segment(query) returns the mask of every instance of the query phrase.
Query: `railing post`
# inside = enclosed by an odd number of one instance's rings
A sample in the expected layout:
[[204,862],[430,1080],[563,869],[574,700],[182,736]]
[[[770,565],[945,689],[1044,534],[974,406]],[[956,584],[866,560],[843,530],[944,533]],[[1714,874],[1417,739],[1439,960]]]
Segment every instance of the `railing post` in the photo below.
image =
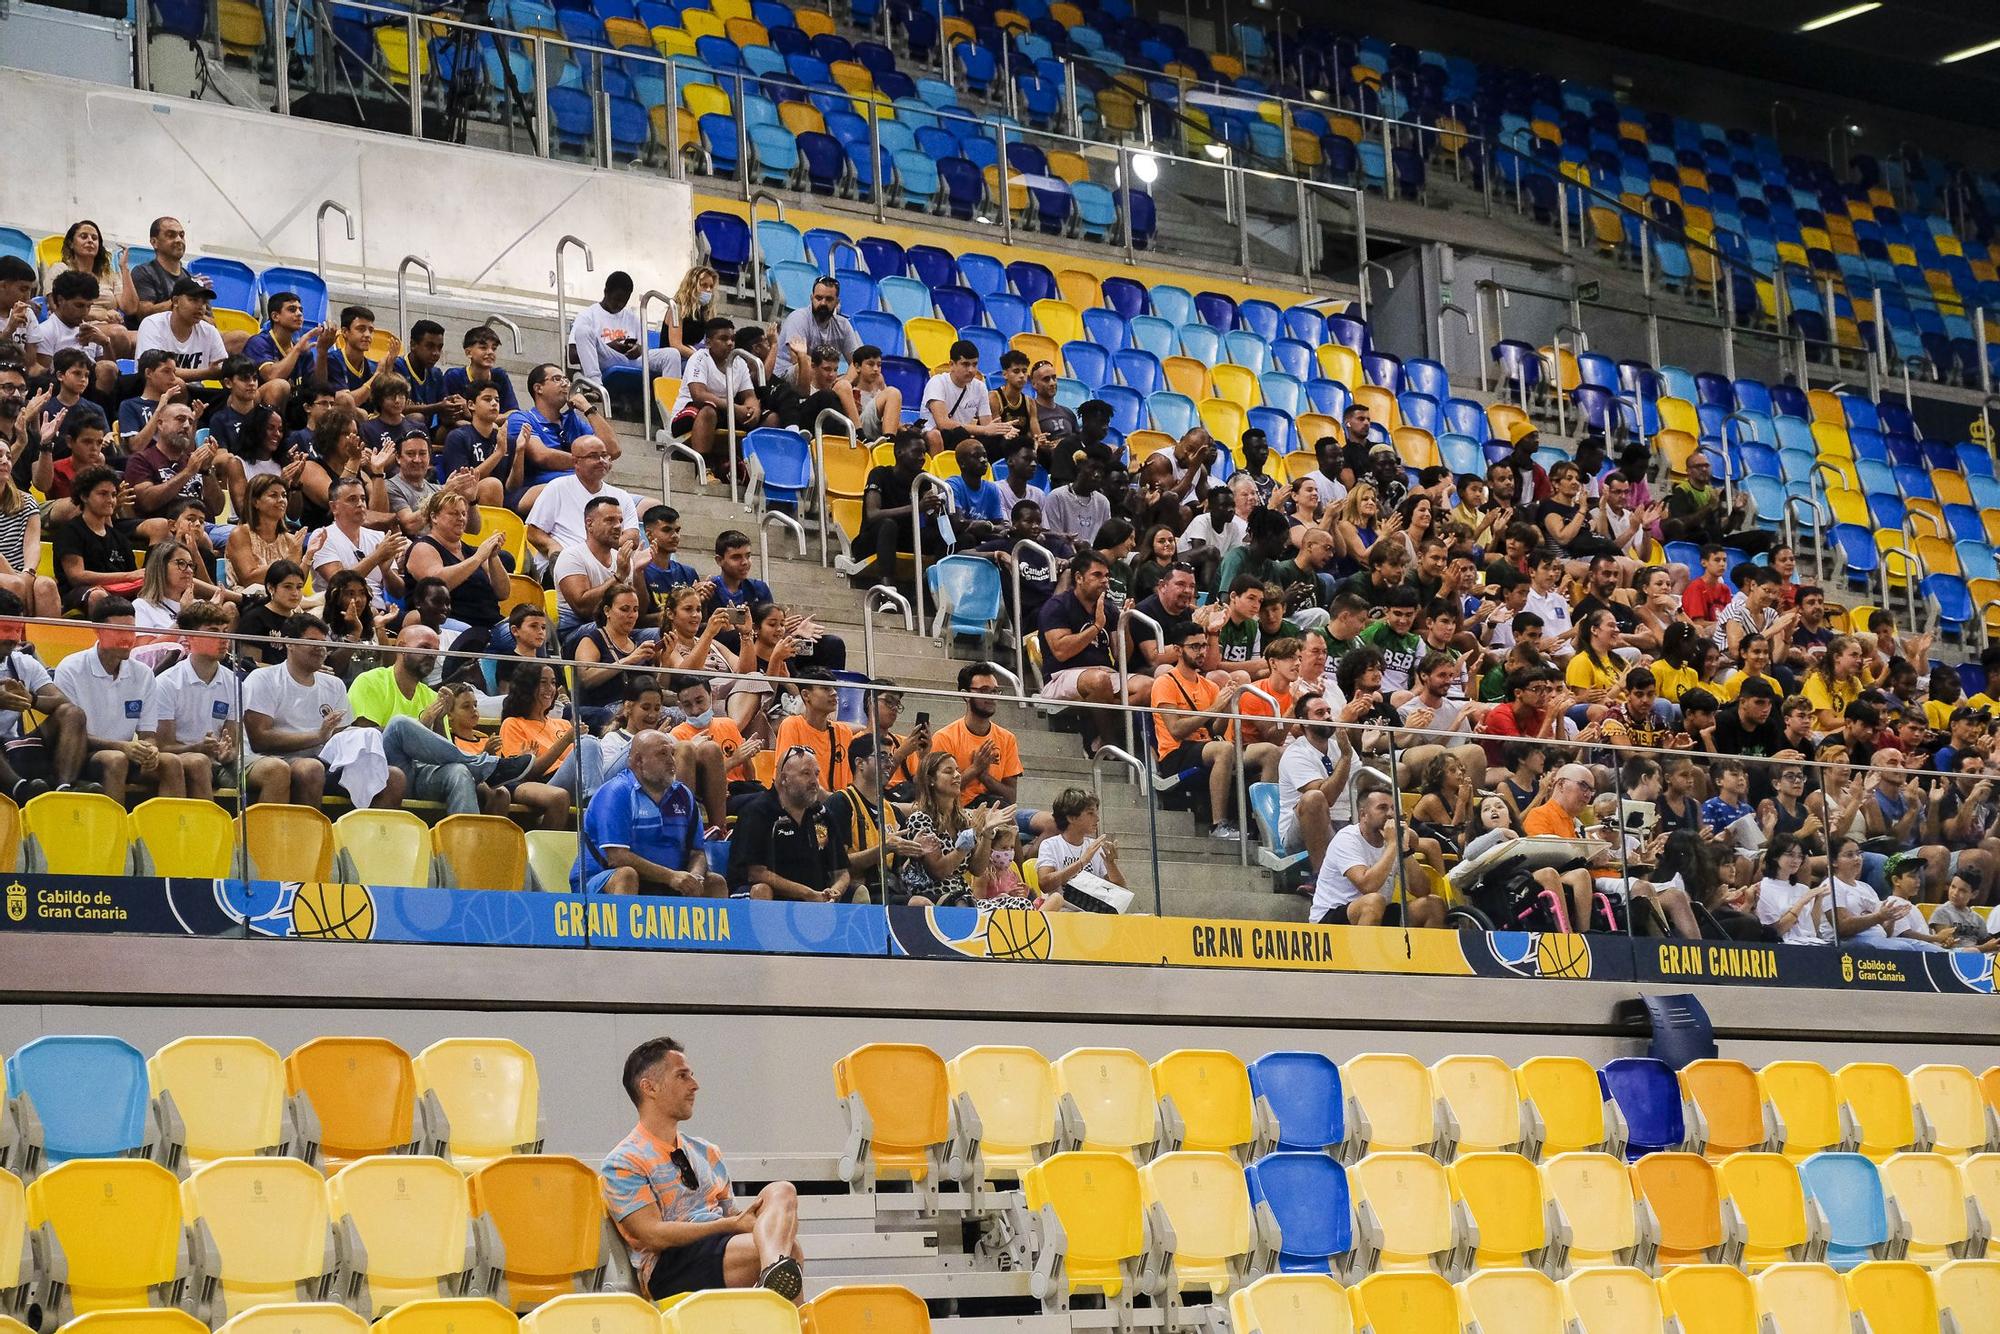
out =
[[[150,0],[138,0],[134,7],[134,78],[136,89],[151,92],[149,57],[150,31]],[[281,15],[274,23],[277,33],[274,41],[280,52],[278,63],[284,65],[287,59],[283,34],[284,22]],[[288,110],[289,99],[287,94],[280,110]]]
[[1000,36],[1000,70],[1003,87],[1003,102],[1009,116],[1019,119],[1019,110],[1015,87],[1011,74],[1011,52],[1012,44],[1011,35],[1001,29]]
[[1978,382],[1982,395],[1990,396],[1992,392],[1992,381],[1990,365],[1988,359],[1985,310],[1982,305],[1974,309],[1973,320],[1977,350],[1978,372]]
[[1397,195],[1397,175],[1393,155],[1393,146],[1389,119],[1386,114],[1380,117],[1385,189],[1385,199],[1394,199]]
[[[286,11],[282,6],[279,12],[267,26],[275,97],[274,110],[281,116],[291,115],[290,51],[286,27]],[[146,5],[136,5],[135,10],[136,68],[144,79],[148,16]]]
[[[405,20],[405,38],[407,42],[409,119],[410,134],[413,140],[421,141],[423,137],[423,109],[421,71],[423,49],[419,41],[418,17],[412,11]],[[407,331],[399,330],[399,335]]]
[[546,159],[551,156],[550,87],[547,63],[547,39],[537,34],[530,39],[533,44],[534,107],[535,117],[535,144],[537,156]]
[[1024,550],[1031,550],[1044,558],[1049,569],[1054,570],[1059,562],[1049,549],[1029,539],[1023,539],[1016,542],[1012,550],[1014,559],[1010,567],[1010,578],[1013,597],[1010,611],[1015,623],[1015,673],[1019,681],[1026,681],[1026,654],[1025,645],[1028,635],[1035,632],[1021,622],[1021,590],[1020,559]]
[[677,60],[669,59],[666,63],[666,77],[664,101],[664,122],[669,158],[669,175],[671,179],[683,179],[685,175],[685,166],[680,149],[679,138],[679,65]]
[[[1734,332],[1737,320],[1737,315],[1732,272],[1726,267],[1722,271],[1722,280],[1720,284],[1723,290],[1724,310],[1724,325],[1722,341],[1722,351],[1724,374],[1733,381],[1736,377],[1736,361],[1734,343]],[[1879,398],[1879,394],[1870,395]]]
[[995,170],[1000,187],[997,205],[1000,213],[1004,244],[1012,245],[1013,224],[1011,212],[1011,169],[1006,152],[1006,124],[997,118],[993,126],[998,150]]
[[[1118,671],[1118,687],[1121,707],[1126,701],[1125,694],[1129,677],[1129,644],[1128,621],[1139,620],[1154,632],[1155,640],[1163,650],[1167,647],[1165,633],[1159,623],[1128,602],[1116,619],[1114,650]],[[1126,747],[1128,751],[1136,750],[1136,730],[1134,716],[1127,708],[1123,713]]]
[[943,480],[928,473],[919,473],[912,481],[910,495],[913,538],[913,562],[915,569],[915,611],[919,633],[928,633],[925,601],[926,581],[922,558],[923,545],[922,532],[922,492],[927,484],[941,493],[946,508],[950,503],[950,491]]
[[[613,164],[613,151],[611,139],[610,102],[608,93],[600,86],[592,89],[593,115],[598,164],[601,169],[609,170]],[[594,64],[599,58],[593,57]]]
[[1251,281],[1253,275],[1248,224],[1247,195],[1247,181],[1244,169],[1240,162],[1233,160],[1225,170],[1225,189],[1228,177],[1233,175],[1237,197],[1237,219],[1239,263],[1245,282]]
[[1122,142],[1117,146],[1119,169],[1118,178],[1123,199],[1120,214],[1120,229],[1126,262],[1130,265],[1136,263],[1136,248],[1132,219],[1133,175],[1135,155],[1127,145]]
[[912,612],[909,602],[891,585],[879,584],[870,588],[864,598],[864,663],[867,674],[871,679],[877,676],[874,642],[874,619],[882,604],[893,607],[902,613],[906,633],[913,630]]
[[749,163],[750,156],[747,135],[747,117],[744,113],[746,87],[743,73],[738,71],[735,78],[736,88],[735,115],[739,177],[744,199],[748,202],[752,188]]
[[1360,278],[1369,262],[1369,251],[1366,218],[1366,189],[1356,189],[1355,194],[1355,213],[1357,264],[1357,277],[1360,293],[1361,318],[1365,321],[1369,318],[1365,281]]
[[872,95],[867,102],[868,110],[869,147],[871,168],[875,181],[872,193],[876,222],[885,221],[885,174],[882,169],[882,155],[880,133],[879,105]]
[[1307,182],[1301,175],[1294,178],[1295,188],[1295,199],[1298,217],[1298,233],[1300,256],[1300,272],[1302,291],[1310,293],[1313,287],[1314,265],[1313,253],[1314,229],[1310,216],[1312,211]]

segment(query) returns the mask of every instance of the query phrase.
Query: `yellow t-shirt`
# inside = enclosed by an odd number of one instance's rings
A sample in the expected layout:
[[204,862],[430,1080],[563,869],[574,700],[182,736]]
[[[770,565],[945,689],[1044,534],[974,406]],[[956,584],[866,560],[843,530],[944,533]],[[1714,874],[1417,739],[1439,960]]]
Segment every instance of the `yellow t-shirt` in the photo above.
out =
[[1608,689],[1614,697],[1618,692],[1625,668],[1622,660],[1614,656],[1609,661],[1609,666],[1601,667],[1593,662],[1587,653],[1579,651],[1570,658],[1565,673],[1566,683],[1575,690]]
[[1807,673],[1800,693],[1812,704],[1816,711],[1830,711],[1838,717],[1843,716],[1846,707],[1859,697],[1863,686],[1858,676],[1829,689],[1828,679],[1817,670]]
[[1697,669],[1691,666],[1678,668],[1672,666],[1663,659],[1657,659],[1649,667],[1656,681],[1660,698],[1677,705],[1686,691],[1703,684]]
[[[1706,687],[1715,696],[1719,703],[1727,704],[1733,702],[1737,699],[1744,682],[1751,678],[1747,674],[1739,670],[1725,681],[1710,684]],[[1760,678],[1766,682],[1780,699],[1784,698],[1785,692],[1781,683],[1776,678],[1764,673]]]
[[[1944,731],[1948,729],[1951,714],[1960,704],[1950,704],[1934,699],[1927,699],[1925,703],[1925,713],[1927,726],[1935,731]],[[1969,705],[1976,709],[1978,705]]]

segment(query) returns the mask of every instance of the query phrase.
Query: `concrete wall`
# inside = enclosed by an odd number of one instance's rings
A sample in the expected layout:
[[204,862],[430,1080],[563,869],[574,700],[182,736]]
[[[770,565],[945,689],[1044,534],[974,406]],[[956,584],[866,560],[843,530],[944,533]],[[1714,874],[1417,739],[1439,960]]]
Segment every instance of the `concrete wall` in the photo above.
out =
[[[259,267],[281,262],[310,267],[315,259],[315,215],[322,199],[337,199],[355,214],[357,239],[349,243],[337,217],[328,219],[328,261],[337,271],[371,270],[370,289],[393,293],[393,281],[381,281],[409,253],[433,263],[441,286],[504,291],[519,300],[552,300],[556,240],[568,232],[594,248],[595,275],[571,252],[567,274],[573,306],[599,296],[603,274],[620,267],[632,272],[640,289],[676,286],[693,256],[689,187],[659,175],[600,170],[448,144],[434,144],[199,102],[172,99],[10,69],[0,71],[0,103],[8,107],[8,133],[0,137],[0,219],[41,234],[60,231],[76,218],[94,217],[116,242],[143,244],[153,217],[171,213],[187,223],[193,252],[241,258]],[[420,275],[412,274],[413,295],[422,291]]]

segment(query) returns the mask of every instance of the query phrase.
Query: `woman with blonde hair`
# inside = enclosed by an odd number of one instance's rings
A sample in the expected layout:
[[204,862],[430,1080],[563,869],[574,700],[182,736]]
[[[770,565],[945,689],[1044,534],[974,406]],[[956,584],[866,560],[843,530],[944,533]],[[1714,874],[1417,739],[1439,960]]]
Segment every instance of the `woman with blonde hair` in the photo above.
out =
[[190,545],[180,540],[168,539],[154,545],[147,554],[141,586],[134,600],[134,623],[137,628],[148,630],[174,630],[183,604],[190,600],[237,600],[241,595],[197,578],[201,563]]
[[716,314],[719,273],[712,267],[701,265],[690,268],[677,289],[662,325],[662,340],[680,354],[683,364],[705,344],[707,321]]
[[1357,481],[1338,510],[1333,526],[1336,546],[1335,557],[1337,575],[1344,576],[1366,569],[1368,553],[1380,536],[1381,510],[1378,492],[1371,482]]

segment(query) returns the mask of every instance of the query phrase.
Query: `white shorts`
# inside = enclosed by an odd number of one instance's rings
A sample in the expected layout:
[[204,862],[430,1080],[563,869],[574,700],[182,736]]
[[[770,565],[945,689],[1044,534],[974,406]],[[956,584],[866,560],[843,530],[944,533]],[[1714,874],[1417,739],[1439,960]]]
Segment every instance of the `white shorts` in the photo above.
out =
[[1296,815],[1296,807],[1281,814],[1277,836],[1279,844],[1278,853],[1282,856],[1287,856],[1295,852],[1303,850]]
[[1085,667],[1063,669],[1048,677],[1041,690],[1040,697],[1047,700],[1060,702],[1080,700],[1080,680],[1086,672],[1107,669]]

